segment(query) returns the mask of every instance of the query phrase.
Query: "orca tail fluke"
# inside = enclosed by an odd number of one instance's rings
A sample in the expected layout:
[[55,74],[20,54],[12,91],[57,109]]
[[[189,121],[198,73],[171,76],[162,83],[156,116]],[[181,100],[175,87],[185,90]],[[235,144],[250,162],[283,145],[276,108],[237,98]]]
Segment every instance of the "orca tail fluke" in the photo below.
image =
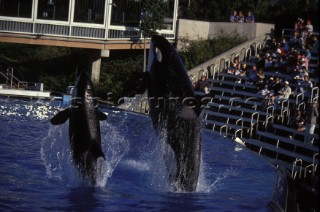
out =
[[66,109],[59,112],[50,120],[51,124],[56,125],[62,124],[66,122],[69,117],[70,112],[70,108],[66,108]]

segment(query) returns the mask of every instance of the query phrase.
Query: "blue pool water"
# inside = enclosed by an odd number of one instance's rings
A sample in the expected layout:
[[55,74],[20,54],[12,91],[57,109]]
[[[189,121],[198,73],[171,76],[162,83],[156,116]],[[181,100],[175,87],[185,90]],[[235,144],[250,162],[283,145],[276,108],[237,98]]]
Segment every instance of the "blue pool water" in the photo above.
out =
[[271,211],[268,207],[268,203],[271,197],[276,176],[276,171],[262,159],[228,139],[216,135],[207,131],[202,132],[203,143],[202,148],[203,153],[199,184],[196,192],[189,193],[175,192],[171,191],[168,184],[160,146],[154,131],[149,117],[128,112],[123,112],[110,109],[100,109],[109,114],[108,120],[101,123],[103,149],[107,159],[103,167],[104,172],[100,177],[98,187],[88,187],[80,179],[72,163],[68,138],[68,123],[57,126],[50,125],[49,119],[61,108],[59,102],[26,101],[13,99],[0,99],[0,211],[42,211],[46,210],[61,211]]

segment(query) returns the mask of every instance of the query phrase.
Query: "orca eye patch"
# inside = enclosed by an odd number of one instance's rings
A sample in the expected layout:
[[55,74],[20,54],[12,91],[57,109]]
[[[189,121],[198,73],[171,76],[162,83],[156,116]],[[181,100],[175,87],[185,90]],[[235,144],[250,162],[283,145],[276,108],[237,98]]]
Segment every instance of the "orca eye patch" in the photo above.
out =
[[158,62],[162,62],[162,53],[160,49],[156,48],[155,51],[156,57]]

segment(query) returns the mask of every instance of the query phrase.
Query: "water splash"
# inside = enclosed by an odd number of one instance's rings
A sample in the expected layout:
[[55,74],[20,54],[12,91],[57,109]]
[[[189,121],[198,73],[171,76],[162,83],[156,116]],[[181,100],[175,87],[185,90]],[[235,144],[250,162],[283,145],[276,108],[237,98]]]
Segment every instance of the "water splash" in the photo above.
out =
[[[46,172],[49,179],[53,179],[69,186],[79,185],[81,183],[81,179],[74,165],[69,142],[68,127],[68,120],[64,125],[51,126],[46,137],[42,139],[40,155],[41,153],[41,158],[46,168]],[[102,187],[106,186],[108,179],[111,177],[114,170],[121,159],[125,155],[129,148],[129,142],[123,138],[116,128],[106,122],[101,122],[101,140],[103,152],[105,153],[106,160],[98,158],[96,170],[97,169],[98,171],[96,187]]]
[[39,120],[44,120],[49,118],[55,112],[57,108],[54,108],[51,104],[50,106],[50,102],[41,100],[33,101],[28,101],[12,99],[0,99],[1,103],[3,103],[0,107],[0,114],[6,116],[11,117],[9,116],[24,117],[28,117]]
[[63,125],[51,126],[46,137],[42,139],[41,146],[40,155],[41,153],[41,158],[44,164],[46,169],[46,173],[49,179],[52,179],[64,184],[69,185],[76,185],[80,183],[79,178],[77,173],[73,164],[72,156],[70,148],[68,132],[68,124]]

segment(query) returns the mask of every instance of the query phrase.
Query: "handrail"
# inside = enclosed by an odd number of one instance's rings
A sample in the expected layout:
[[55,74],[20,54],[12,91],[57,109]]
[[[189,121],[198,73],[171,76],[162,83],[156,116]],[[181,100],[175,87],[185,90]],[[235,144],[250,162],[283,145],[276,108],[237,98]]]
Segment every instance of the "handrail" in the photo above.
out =
[[[266,128],[269,122],[270,117],[271,119],[271,123],[273,123],[274,115],[274,106],[270,105],[272,106],[267,107],[266,112],[266,119],[265,126]],[[271,113],[270,111],[271,109]],[[270,114],[272,115],[269,115]]]
[[[320,96],[319,95],[319,88],[317,87],[313,87],[315,88],[312,88],[310,100],[312,103],[314,99],[313,97],[315,96],[316,97]],[[315,93],[316,91],[316,95]]]
[[145,97],[141,99],[140,106],[140,113],[142,113],[147,114],[148,110],[147,107],[148,109],[148,99],[149,98]]
[[[252,52],[251,48],[247,48],[249,49],[246,49],[246,61],[248,62],[252,53]],[[248,54],[249,51],[249,56]]]
[[[235,137],[237,132],[238,131],[240,130],[241,134],[240,133],[241,137],[240,138],[244,137],[243,136],[243,120],[241,117],[240,121],[241,119],[241,128],[240,129],[235,132]],[[239,120],[235,123],[237,124]]]
[[306,106],[305,102],[302,102],[298,104],[297,109],[298,110],[302,111],[301,110],[301,108],[299,108],[303,106],[303,110],[305,110]]
[[[242,61],[247,61],[245,60],[246,56],[246,51],[247,49],[246,48],[242,48],[240,51],[239,56],[239,60]],[[244,55],[243,53],[244,51]]]
[[6,75],[1,72],[0,71],[0,76],[4,77],[7,82],[9,79]]
[[[257,49],[261,50],[263,46],[261,43],[263,38],[264,40],[266,35],[261,35],[257,37],[247,41],[217,56],[189,70],[189,73],[193,74],[195,76],[198,74],[199,70],[200,70],[213,64],[217,64],[220,63],[222,58],[225,59],[226,64],[230,66],[230,62],[233,61],[234,58],[238,56],[238,52],[243,48],[249,49],[248,48],[252,49],[251,50],[252,55],[254,50],[256,55],[257,51],[258,53]],[[219,67],[219,72],[215,72],[218,73],[221,71],[223,71],[223,67]],[[254,48],[255,49],[253,49],[250,48]]]
[[[259,52],[260,51],[262,47],[261,43],[257,43],[256,46],[256,54],[259,53]],[[259,49],[259,50],[258,52],[258,47]]]
[[293,162],[292,173],[293,174],[291,174],[294,180],[295,178],[296,180],[297,174],[296,176],[297,172],[295,169],[298,165],[299,162],[300,166],[299,164],[300,169],[298,170],[299,172],[299,179],[301,178],[302,170],[302,159],[297,159]]
[[220,127],[220,135],[222,135],[222,129],[225,128],[225,136],[226,138],[228,134],[227,133],[228,130],[227,125],[224,125]]
[[[305,167],[304,172],[304,180],[307,176],[307,174],[308,172],[312,174],[313,176],[314,174],[314,164],[309,164],[309,165]],[[309,170],[311,166],[311,168],[313,169]]]
[[314,168],[314,172],[316,172],[318,165],[318,163],[316,163],[316,157],[319,157],[319,153],[315,153],[313,156],[313,164],[315,165]]
[[233,97],[229,99],[229,105],[233,106],[233,101],[236,99],[242,99],[239,97]]
[[[17,82],[16,84],[13,80],[16,80],[19,84],[20,80],[13,75],[13,73],[14,69],[12,67],[8,67],[7,70],[7,74],[8,78],[10,75],[10,88],[14,87],[13,86],[13,85],[17,86]],[[10,72],[11,70],[11,74]]]
[[[222,70],[224,69],[226,69],[226,62],[230,60],[229,59],[223,58],[221,58],[219,64],[220,68],[219,66],[219,69],[222,68]],[[223,60],[223,64],[222,62]],[[218,70],[220,71],[221,71],[221,70]]]
[[[253,129],[253,128],[256,123],[256,129],[254,130],[258,130],[259,114],[258,112],[255,112],[251,114],[250,129],[250,134],[249,138],[252,139]],[[256,116],[256,119],[254,119],[254,116]],[[256,122],[253,121],[256,120]]]
[[[219,73],[220,72],[220,65],[219,64],[214,65],[214,73]],[[218,72],[217,72],[217,69],[218,69]],[[218,68],[217,68],[218,67]]]

